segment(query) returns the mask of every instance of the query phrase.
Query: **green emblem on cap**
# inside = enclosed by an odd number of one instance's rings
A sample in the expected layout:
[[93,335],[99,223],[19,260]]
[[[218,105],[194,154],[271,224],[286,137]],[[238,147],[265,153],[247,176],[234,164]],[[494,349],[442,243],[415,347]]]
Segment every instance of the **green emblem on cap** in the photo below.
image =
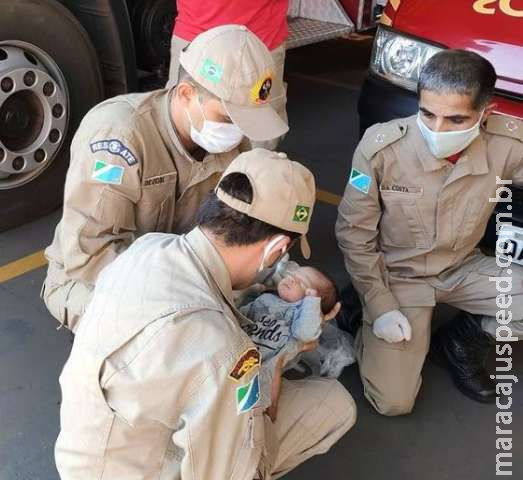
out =
[[307,222],[309,218],[310,208],[305,206],[299,205],[297,205],[295,210],[294,215],[293,221],[298,222]]
[[211,60],[207,58],[205,59],[202,67],[200,73],[203,77],[215,84],[219,83],[222,78],[223,74],[223,68]]

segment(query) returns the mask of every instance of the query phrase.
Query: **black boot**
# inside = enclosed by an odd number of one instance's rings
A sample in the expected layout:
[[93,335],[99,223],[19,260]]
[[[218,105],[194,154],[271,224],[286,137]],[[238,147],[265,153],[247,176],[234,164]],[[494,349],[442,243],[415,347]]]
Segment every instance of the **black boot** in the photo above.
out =
[[494,344],[494,340],[482,330],[479,317],[462,311],[456,318],[439,328],[432,336],[430,353],[432,358],[439,364],[448,369],[455,384],[460,391],[473,400],[484,403],[494,402],[496,398],[496,384],[489,376],[485,369],[485,365],[490,347]]
[[339,299],[341,304],[341,308],[336,318],[337,323],[339,328],[349,333],[354,337],[355,337],[362,324],[362,306],[360,300],[356,291],[351,282],[340,292]]

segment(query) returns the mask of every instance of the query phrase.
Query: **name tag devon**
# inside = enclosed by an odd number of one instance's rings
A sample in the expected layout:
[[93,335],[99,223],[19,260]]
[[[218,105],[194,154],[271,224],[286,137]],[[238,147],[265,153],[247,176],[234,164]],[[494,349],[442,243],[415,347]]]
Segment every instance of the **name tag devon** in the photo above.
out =
[[395,184],[388,183],[384,183],[380,185],[380,192],[389,193],[399,193],[411,195],[416,196],[423,196],[423,187],[419,186],[414,186]]
[[143,186],[146,187],[161,185],[165,183],[176,183],[177,175],[176,171],[171,173],[165,174],[147,178],[143,180]]

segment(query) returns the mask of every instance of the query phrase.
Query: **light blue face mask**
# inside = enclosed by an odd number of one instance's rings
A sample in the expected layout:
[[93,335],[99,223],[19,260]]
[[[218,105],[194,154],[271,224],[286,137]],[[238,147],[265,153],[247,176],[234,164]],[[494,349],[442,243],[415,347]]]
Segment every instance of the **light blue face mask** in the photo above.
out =
[[418,112],[417,123],[420,130],[426,142],[429,149],[434,156],[439,159],[447,158],[464,150],[480,135],[480,127],[484,111],[483,110],[477,123],[471,128],[466,130],[442,132],[435,132],[427,127],[421,118],[420,112]]

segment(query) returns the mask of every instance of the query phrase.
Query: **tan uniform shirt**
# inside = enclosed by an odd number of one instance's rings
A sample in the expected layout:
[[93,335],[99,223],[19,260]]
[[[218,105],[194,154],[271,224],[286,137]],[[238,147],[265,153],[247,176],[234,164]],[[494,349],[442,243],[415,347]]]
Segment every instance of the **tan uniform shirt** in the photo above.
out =
[[[487,223],[496,205],[488,199],[496,197],[496,177],[523,185],[523,122],[500,115],[493,115],[479,136],[462,154],[456,165],[436,158],[429,151],[417,125],[415,116],[373,126],[365,134],[354,155],[350,177],[339,210],[336,233],[349,272],[367,310],[371,322],[385,312],[399,308],[398,297],[405,305],[424,289],[416,290],[414,278],[436,276],[464,265],[484,234]],[[412,282],[404,282],[394,292],[388,287],[391,276],[412,278]],[[430,299],[417,299],[415,305],[433,305]]]
[[234,150],[224,154],[207,154],[202,161],[195,161],[184,149],[174,129],[170,115],[170,90],[159,90],[151,93],[123,95],[106,101],[92,109],[83,120],[72,142],[70,166],[67,175],[65,187],[63,217],[56,229],[54,240],[45,252],[50,264],[47,281],[47,289],[72,279],[93,286],[99,272],[119,254],[126,249],[138,235],[155,231],[179,233],[189,231],[195,224],[195,218],[201,201],[217,183],[222,173],[238,152]]
[[154,233],[142,237],[100,274],[93,298],[78,329],[72,351],[60,377],[62,391],[61,428],[55,450],[57,467],[62,480],[111,479],[139,480],[160,479],[250,480],[257,474],[264,444],[264,416],[256,401],[259,364],[253,344],[238,324],[247,320],[234,309],[229,274],[219,254],[201,231],[197,228],[185,236]]

